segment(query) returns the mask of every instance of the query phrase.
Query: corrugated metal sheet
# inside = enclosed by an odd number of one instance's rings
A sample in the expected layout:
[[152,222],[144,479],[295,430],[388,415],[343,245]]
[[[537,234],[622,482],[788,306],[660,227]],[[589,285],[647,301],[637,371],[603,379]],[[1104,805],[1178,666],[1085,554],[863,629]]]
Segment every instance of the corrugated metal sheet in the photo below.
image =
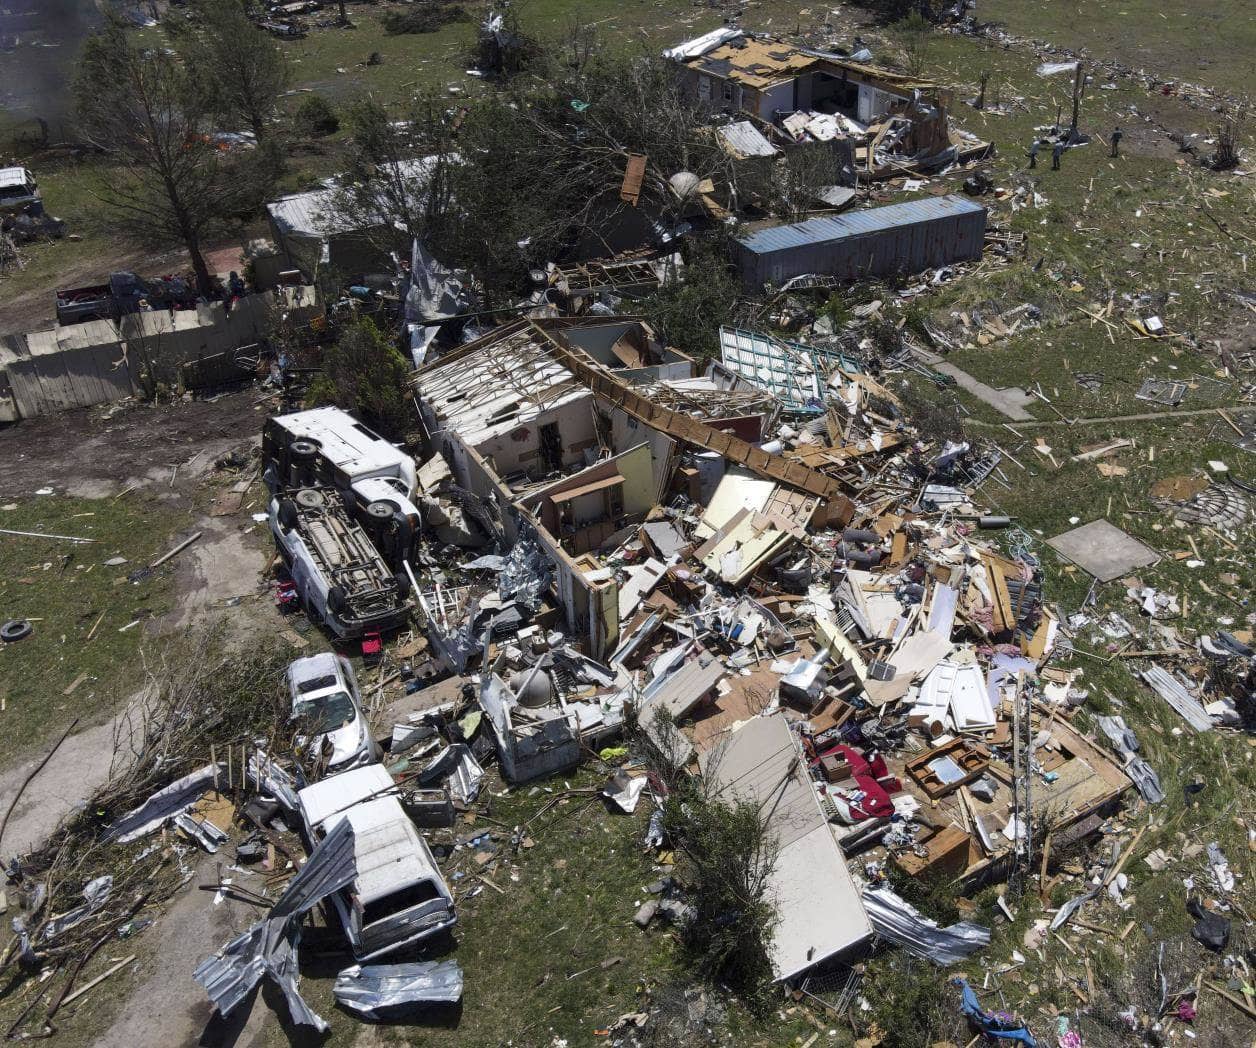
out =
[[963,197],[951,195],[853,212],[748,233],[739,243],[739,258],[744,284],[751,289],[770,283],[778,286],[790,278],[807,274],[818,274],[849,280],[899,273],[915,273],[935,266],[980,258],[984,246],[986,208]]
[[270,974],[283,991],[294,1021],[324,1030],[328,1025],[301,1000],[297,985],[296,941],[299,931],[299,918],[324,898],[353,881],[357,874],[353,828],[348,820],[341,820],[316,847],[265,918],[201,963],[192,974],[224,1016],[242,1002],[265,974]]
[[1200,702],[1187,690],[1178,679],[1158,665],[1154,664],[1141,672],[1142,679],[1155,691],[1198,732],[1210,731],[1213,726],[1211,718]]
[[737,158],[756,157],[775,157],[779,152],[757,128],[749,120],[741,120],[718,129],[717,133],[727,151]]
[[798,247],[831,242],[961,215],[979,213],[984,217],[986,208],[963,196],[953,194],[943,197],[932,197],[848,213],[840,216],[820,217],[796,223],[756,231],[739,240],[744,251],[762,254]]
[[372,966],[354,966],[343,970],[338,974],[332,991],[339,1005],[372,1019],[379,1019],[381,1010],[420,1004],[452,1004],[461,1000],[463,993],[463,972],[455,960]]

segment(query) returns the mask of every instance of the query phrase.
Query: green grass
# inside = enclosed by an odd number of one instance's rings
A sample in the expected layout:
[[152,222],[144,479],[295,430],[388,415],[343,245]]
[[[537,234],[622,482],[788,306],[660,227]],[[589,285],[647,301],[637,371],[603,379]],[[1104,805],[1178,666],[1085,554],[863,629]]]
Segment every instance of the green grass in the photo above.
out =
[[[81,715],[84,726],[105,721],[139,685],[138,653],[144,641],[147,620],[169,611],[174,564],[165,565],[146,579],[132,584],[126,576],[162,554],[179,522],[177,514],[154,500],[131,494],[118,500],[88,500],[58,495],[21,499],[13,510],[0,510],[0,527],[12,530],[39,531],[95,538],[89,545],[0,535],[0,619],[32,618],[34,633],[18,643],[0,644],[0,693],[4,698],[0,760],[6,760],[39,745]],[[117,556],[126,557],[127,564],[107,568],[103,562]],[[62,693],[81,675],[86,675],[68,697]],[[118,631],[136,618],[144,621],[123,633]]]
[[[645,803],[634,816],[607,813],[601,800],[579,794],[532,820],[550,798],[564,789],[599,787],[605,776],[588,766],[570,777],[519,788],[491,798],[491,818],[457,825],[454,832],[461,840],[489,830],[501,857],[484,873],[501,891],[475,881],[474,849],[461,849],[441,865],[457,901],[456,947],[448,955],[462,966],[466,989],[461,1013],[433,1017],[414,1026],[380,1027],[381,1043],[480,1048],[502,1045],[543,1046],[565,1038],[571,1046],[601,1043],[595,1033],[625,1013],[651,1010],[660,994],[688,984],[670,928],[658,918],[644,933],[631,920],[638,905],[651,897],[644,888],[660,876],[640,844],[649,812]],[[351,1045],[362,1031],[359,1021],[336,1009],[330,992],[335,964],[327,973],[307,971],[300,988],[310,1005],[333,1024],[328,1045]],[[762,1024],[735,1010],[728,1017],[740,1045],[785,1046],[806,1029],[800,1017]],[[524,824],[535,845],[510,854],[510,828]],[[270,1045],[287,1044],[278,1024],[270,1024]]]
[[1086,51],[1100,58],[1116,60],[1168,81],[1179,78],[1229,91],[1251,92],[1251,55],[1256,52],[1256,10],[1245,0],[1215,0],[1207,4],[1153,2],[1149,0],[1119,0],[1109,3],[1098,0],[1068,0],[1046,4],[1032,0],[987,0],[977,13],[980,20],[1002,22],[1013,34]]

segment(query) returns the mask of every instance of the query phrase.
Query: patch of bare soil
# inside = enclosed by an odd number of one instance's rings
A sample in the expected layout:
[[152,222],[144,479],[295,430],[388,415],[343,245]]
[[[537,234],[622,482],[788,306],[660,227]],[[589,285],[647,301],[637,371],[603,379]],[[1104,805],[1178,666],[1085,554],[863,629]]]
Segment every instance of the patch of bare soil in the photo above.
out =
[[55,323],[55,289],[94,285],[106,281],[109,273],[128,271],[144,274],[161,274],[187,268],[188,256],[182,249],[155,253],[150,250],[137,249],[119,252],[112,243],[107,259],[94,252],[73,252],[58,269],[56,287],[43,285],[14,293],[9,291],[0,303],[0,334],[19,333],[51,329]]
[[0,429],[0,459],[6,466],[0,477],[0,497],[28,496],[45,485],[78,497],[111,497],[131,486],[163,485],[174,491],[185,491],[187,484],[203,478],[223,454],[258,438],[266,411],[255,404],[258,394],[250,389],[209,400],[156,404],[130,403],[86,408],[30,419]]

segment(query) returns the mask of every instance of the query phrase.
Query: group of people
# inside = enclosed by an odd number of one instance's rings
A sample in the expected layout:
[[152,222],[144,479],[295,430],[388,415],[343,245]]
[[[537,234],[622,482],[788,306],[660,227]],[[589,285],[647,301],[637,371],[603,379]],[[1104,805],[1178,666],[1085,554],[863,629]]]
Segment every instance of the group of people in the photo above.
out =
[[229,312],[235,301],[248,294],[247,284],[235,270],[230,272],[226,282],[216,275],[211,278],[211,294],[207,297],[200,295],[194,274],[190,272],[182,274],[164,275],[147,283],[145,295],[137,301],[137,309],[142,312],[161,310],[177,311],[194,309],[202,302],[222,302]]
[[[1057,139],[1052,146],[1052,170],[1061,170],[1060,160],[1068,146],[1064,139]],[[1034,139],[1026,154],[1029,160],[1028,168],[1032,169],[1036,168],[1039,149],[1049,141],[1045,139]],[[1119,154],[1119,145],[1124,133],[1118,125],[1113,130],[1110,136],[1110,156],[1116,158]]]

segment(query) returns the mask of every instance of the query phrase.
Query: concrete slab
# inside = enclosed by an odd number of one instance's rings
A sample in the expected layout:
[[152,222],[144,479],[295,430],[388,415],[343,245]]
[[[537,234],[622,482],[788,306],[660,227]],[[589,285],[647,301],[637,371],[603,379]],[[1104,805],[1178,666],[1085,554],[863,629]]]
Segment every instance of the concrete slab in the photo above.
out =
[[981,382],[966,372],[954,365],[945,362],[934,365],[934,369],[955,379],[957,385],[975,397],[997,410],[1011,420],[1020,422],[1033,420],[1034,416],[1025,409],[1028,405],[1034,403],[1035,398],[1018,388],[997,389]]
[[1100,519],[1048,539],[1046,543],[1067,559],[1102,582],[1110,581],[1138,569],[1151,566],[1159,561],[1160,553],[1105,520]]
[[953,378],[957,385],[973,396],[997,410],[1012,421],[1021,422],[1033,421],[1034,417],[1026,408],[1037,399],[1019,388],[996,389],[982,382],[957,366],[946,361],[944,357],[918,346],[911,346],[911,352],[916,358],[937,372]]

